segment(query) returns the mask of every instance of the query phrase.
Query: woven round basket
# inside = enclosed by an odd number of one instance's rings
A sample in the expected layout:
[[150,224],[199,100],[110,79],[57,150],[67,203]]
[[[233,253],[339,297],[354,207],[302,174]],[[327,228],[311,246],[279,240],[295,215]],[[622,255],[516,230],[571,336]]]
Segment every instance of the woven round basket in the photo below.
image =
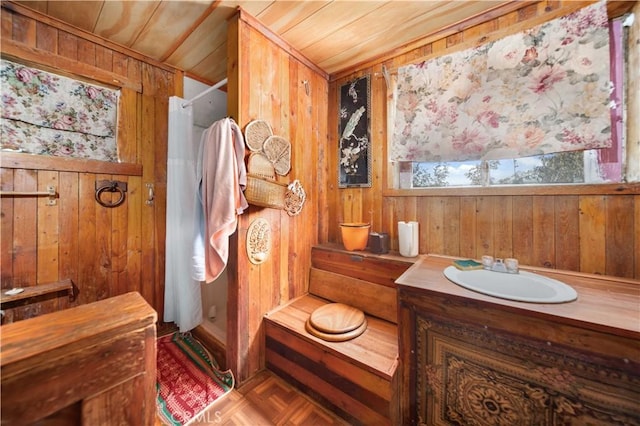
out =
[[245,197],[250,204],[258,206],[271,208],[284,209],[285,205],[285,197],[288,185],[255,175],[247,174],[247,184],[244,193]]
[[275,174],[274,166],[264,154],[258,152],[254,152],[250,154],[247,165],[247,172],[254,175],[273,180],[275,180],[276,175]]
[[291,165],[291,145],[289,141],[283,137],[274,135],[267,138],[262,147],[264,153],[274,166],[275,170],[278,175],[284,176],[290,171]]
[[247,146],[251,151],[256,152],[261,151],[264,143],[273,133],[269,123],[263,120],[254,120],[246,125],[244,133],[245,133],[245,142]]

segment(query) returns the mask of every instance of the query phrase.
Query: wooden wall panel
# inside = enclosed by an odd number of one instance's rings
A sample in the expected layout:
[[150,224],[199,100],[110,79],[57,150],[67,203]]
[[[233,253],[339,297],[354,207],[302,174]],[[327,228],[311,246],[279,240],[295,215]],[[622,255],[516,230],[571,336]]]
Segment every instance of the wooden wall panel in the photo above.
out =
[[[523,4],[521,8],[502,16],[487,16],[483,23],[479,17],[473,27],[461,22],[459,32],[445,34],[425,40],[423,45],[375,60],[332,77],[329,87],[329,151],[327,157],[327,214],[320,219],[328,229],[320,235],[320,242],[340,243],[339,221],[372,221],[377,231],[390,233],[392,249],[397,250],[397,220],[418,220],[420,224],[420,252],[475,258],[488,254],[498,257],[517,257],[522,264],[588,272],[640,279],[640,233],[638,229],[638,184],[619,189],[578,188],[563,195],[532,190],[528,193],[483,189],[476,192],[449,190],[437,195],[419,195],[389,190],[386,157],[387,132],[386,111],[388,94],[382,76],[382,64],[392,72],[399,67],[469,47],[525,29],[575,10],[587,2],[554,1]],[[364,74],[371,74],[371,138],[373,158],[373,184],[371,188],[337,189],[338,94],[340,85]],[[637,131],[633,130],[628,140],[637,140]],[[637,77],[638,70],[631,70],[631,79]]]
[[[164,259],[168,98],[183,87],[173,81],[182,79],[182,73],[101,40],[15,4],[2,6],[2,54],[9,59],[63,74],[121,88],[118,130],[118,148],[121,161],[133,165],[125,168],[101,162],[77,162],[69,166],[61,159],[54,159],[42,167],[25,158],[2,165],[0,177],[2,190],[41,191],[51,184],[57,186],[57,206],[46,206],[47,197],[2,197],[2,238],[2,288],[25,287],[70,278],[77,288],[77,299],[71,304],[67,298],[40,298],[30,305],[10,307],[4,322],[9,322],[64,308],[71,305],[84,304],[132,291],[139,291],[162,319],[164,290]],[[100,206],[95,199],[95,185],[97,180],[119,180],[129,184],[124,205],[111,209]],[[150,206],[145,203],[148,197],[147,182],[155,187],[155,201]],[[106,201],[113,200],[116,195],[105,193],[102,198]]]
[[[311,247],[317,243],[320,230],[318,222],[320,182],[324,182],[323,160],[326,149],[327,76],[307,65],[279,39],[242,11],[229,24],[228,114],[243,128],[252,120],[261,119],[268,121],[275,134],[287,138],[292,146],[291,170],[287,176],[277,177],[279,181],[287,183],[299,180],[306,191],[307,199],[301,213],[296,216],[289,216],[286,211],[252,206],[239,218],[238,230],[231,240],[230,257],[227,269],[229,284],[227,355],[228,367],[233,369],[237,381],[241,383],[264,367],[264,331],[262,319],[266,312],[307,291]],[[258,218],[265,218],[270,223],[272,244],[269,259],[260,265],[251,265],[246,255],[246,237],[249,226]]]

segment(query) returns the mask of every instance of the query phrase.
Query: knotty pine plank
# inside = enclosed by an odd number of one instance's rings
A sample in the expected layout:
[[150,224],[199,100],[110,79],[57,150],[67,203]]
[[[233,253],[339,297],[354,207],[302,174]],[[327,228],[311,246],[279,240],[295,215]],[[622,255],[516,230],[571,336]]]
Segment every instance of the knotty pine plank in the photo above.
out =
[[[59,280],[59,199],[56,199],[56,205],[52,206],[48,206],[49,197],[39,197],[37,204],[37,263],[36,267],[37,279],[37,283],[44,283]],[[53,185],[59,195],[59,179],[58,172],[50,171],[38,171],[38,191],[46,191],[48,185]],[[53,298],[49,300],[40,302],[40,311],[42,314],[55,311],[60,309],[60,303],[58,298]]]
[[[140,82],[142,78],[141,74],[142,62],[138,59],[131,56],[128,58],[127,75],[127,79],[134,82]],[[177,70],[174,75],[174,79],[178,79],[182,86],[182,79],[183,73]],[[179,91],[175,91],[174,94],[178,96],[182,95],[182,87]],[[181,77],[176,77],[178,75]]]
[[62,56],[73,61],[78,61],[78,37],[65,31],[58,31],[58,55]]
[[[127,253],[125,270],[119,276],[119,288],[124,289],[128,292],[135,291],[142,293],[142,227],[143,209],[150,208],[145,204],[147,189],[143,185],[141,176],[133,176],[128,179],[129,189],[128,195],[127,217],[126,221],[127,225],[126,245]],[[163,311],[156,308],[159,316],[159,321],[162,322]]]
[[443,216],[444,220],[443,225],[443,252],[451,255],[458,256],[460,255],[460,203],[460,198],[452,197],[443,197]]
[[[14,223],[13,246],[13,274],[14,286],[19,287],[36,285],[37,281],[37,275],[35,266],[37,263],[37,199],[34,197],[14,197]],[[37,191],[37,172],[32,170],[15,170],[14,175],[14,191]]]
[[[77,53],[79,61],[89,66],[96,67],[96,44],[92,42],[85,39],[79,38],[77,46]],[[118,139],[120,135],[118,132]]]
[[[94,246],[96,267],[94,276],[96,293],[94,300],[101,300],[112,296],[111,291],[111,273],[113,265],[112,260],[112,213],[114,208],[105,207],[95,202],[95,244]],[[111,193],[103,192],[101,199],[108,203],[114,203],[119,197],[119,193]],[[100,174],[95,176],[96,181],[109,180],[114,180],[113,176]]]
[[128,74],[127,70],[128,62],[128,56],[125,55],[119,52],[114,52],[112,58],[113,63],[112,70],[114,73],[125,76]]
[[579,226],[581,238],[580,239],[580,271],[591,273],[595,273],[604,274],[606,269],[606,255],[605,251],[606,243],[605,200],[605,196],[581,196],[579,201],[580,215]]
[[476,215],[476,197],[460,197],[460,230],[459,234],[451,237],[459,239],[460,251],[460,256],[474,259],[482,257],[481,251],[478,250],[475,237],[473,237],[477,234]]
[[[155,240],[154,234],[156,227],[154,213],[156,201],[153,206],[140,206],[141,223],[141,252],[142,256],[140,267],[140,292],[147,302],[153,305],[155,298],[155,265],[156,261],[154,248]],[[153,153],[155,136],[154,129],[155,102],[154,97],[142,94],[142,106],[140,146],[141,160],[143,167],[142,183],[155,183],[155,173]],[[143,66],[143,85],[145,88],[147,82],[151,83],[148,66]]]
[[[14,249],[14,201],[13,197],[3,197],[0,201],[0,234],[2,237],[0,240],[0,248],[1,252],[0,259],[0,289],[9,289],[14,287],[13,257]],[[11,169],[0,168],[0,185],[2,191],[14,191],[14,171]]]
[[[493,239],[494,227],[497,225],[493,223],[493,204],[492,197],[477,197],[476,202],[476,229],[477,233],[475,237],[477,247],[480,253],[484,254],[493,255],[495,251],[495,244]],[[433,250],[432,253],[436,253]]]
[[79,175],[79,204],[78,209],[79,213],[78,224],[79,255],[78,258],[78,279],[77,284],[79,289],[78,300],[79,305],[96,301],[99,290],[96,282],[98,263],[99,261],[97,251],[96,216],[97,203],[95,200],[95,185],[96,175],[87,173],[83,173]]
[[138,162],[138,154],[136,141],[137,129],[139,125],[137,112],[138,104],[138,97],[136,92],[127,88],[123,88],[120,95],[119,108],[117,148],[118,152],[118,159],[123,162],[134,163]]
[[310,275],[310,286],[309,290],[311,294],[335,302],[343,303],[361,310],[368,314],[376,316],[397,324],[396,288],[382,286],[365,281],[330,272],[315,268],[311,268]]
[[[269,119],[264,110],[263,99],[261,94],[263,90],[267,89],[262,86],[261,73],[252,73],[245,76],[247,77],[250,85],[247,88],[250,101],[246,104],[248,109],[248,115],[251,119],[243,124],[247,125],[249,121],[260,118]],[[247,30],[249,37],[248,41],[249,49],[249,55],[247,59],[247,64],[248,70],[262,69],[264,61],[264,56],[269,54],[264,49],[264,38],[260,38],[260,34],[243,22],[242,24]]]
[[513,257],[517,258],[521,264],[530,265],[534,264],[533,249],[533,228],[531,224],[533,223],[533,196],[513,196],[513,215],[512,222],[513,232]]
[[111,209],[111,233],[110,272],[109,283],[110,295],[113,296],[126,293],[128,290],[126,280],[120,280],[121,276],[127,267],[127,246],[128,224],[129,209],[137,207],[131,204],[130,194],[140,188],[132,188],[129,183],[127,177],[118,177],[117,180],[127,183],[128,187],[125,196],[125,201],[118,207]]
[[36,21],[36,42],[35,46],[37,49],[45,51],[52,54],[57,54],[58,50],[58,30],[50,26],[39,21]]
[[[283,96],[283,119],[287,120],[286,126],[292,146],[292,169],[289,175],[291,180],[298,179],[304,188],[316,188],[311,179],[311,174],[316,172],[317,156],[317,146],[312,135],[311,102],[311,93],[313,81],[311,71],[295,60],[291,60],[281,51],[281,58],[286,58],[288,62],[281,64],[282,69],[286,67],[286,75],[284,79],[288,86],[279,88],[287,96]],[[290,251],[284,255],[282,263],[289,265],[287,270],[290,276],[286,301],[305,293],[307,285],[307,272],[309,267],[311,243],[315,236],[315,221],[310,220],[313,210],[310,203],[305,202],[303,209],[307,208],[297,216],[289,216],[285,212],[281,212],[282,221],[286,224],[288,234],[287,238],[290,242]],[[309,81],[310,96],[306,94],[303,81]],[[289,115],[287,111],[294,111]]]
[[31,47],[35,47],[36,37],[36,20],[20,15],[12,15],[12,34],[11,39]]
[[113,61],[112,62],[113,54],[113,50],[101,45],[96,45],[95,58],[95,63],[96,67],[110,72],[112,71],[112,67]]
[[[372,157],[372,167],[371,171],[372,179],[372,188],[383,188],[385,176],[382,172],[387,162],[386,150],[387,120],[378,118],[385,116],[386,110],[386,103],[370,101],[370,106],[371,120],[370,124],[371,130],[371,135],[370,154]],[[379,196],[373,191],[368,191],[371,201],[370,208],[372,212],[370,219],[373,232],[382,232],[382,217],[380,212],[382,212],[383,198]],[[386,83],[384,78],[381,78],[382,74],[382,65],[380,64],[371,69],[370,83],[371,85],[371,96],[386,94]]]
[[559,269],[579,271],[580,257],[578,248],[579,246],[580,233],[579,226],[579,196],[558,196],[553,199],[555,199],[555,226],[554,233],[556,236],[556,267]]
[[494,227],[494,242],[495,248],[494,250],[495,256],[501,258],[512,257],[513,249],[513,238],[512,219],[514,212],[513,210],[512,197],[498,196],[493,198],[495,202],[494,205],[493,219]]
[[163,82],[167,83],[163,87],[164,92],[155,97],[154,132],[154,138],[153,149],[155,197],[153,206],[154,222],[154,244],[153,248],[155,259],[154,266],[155,273],[153,285],[154,297],[152,306],[160,310],[164,310],[164,281],[166,254],[165,256],[166,224],[167,177],[168,129],[168,95],[170,81],[168,74],[154,67],[155,75],[160,74],[164,76]]
[[342,249],[341,245],[330,246],[314,246],[312,249],[311,265],[315,268],[332,272],[346,276],[393,288],[396,288],[395,281],[413,262],[411,259],[406,259],[396,255],[393,259],[385,258],[380,258],[375,255],[369,255],[366,253],[353,255],[353,253]]
[[[334,186],[329,183],[332,175],[328,164],[331,163],[328,159],[332,153],[327,135],[330,120],[326,112],[330,105],[327,82],[325,78],[318,75],[314,75],[313,80],[311,105],[323,105],[324,108],[316,107],[312,116],[313,124],[313,139],[318,147],[317,158],[317,164],[322,166],[317,166],[317,173],[313,174],[311,180],[315,189],[315,197],[310,197],[313,206],[315,210],[312,214],[312,217],[319,218],[327,217],[329,198],[328,193],[329,189]],[[324,220],[318,220],[315,232],[315,242],[326,242],[329,230],[328,222]]]
[[[79,228],[80,219],[79,212],[79,174],[74,172],[59,172],[59,191],[60,195],[59,204],[59,234],[58,243],[59,265],[58,264],[59,275],[61,279],[69,279],[73,282],[77,284],[79,276],[79,261],[80,251]],[[66,300],[64,302],[60,301],[61,307],[67,307],[71,304]]]
[[605,221],[607,233],[606,235],[605,258],[605,270],[607,275],[632,278],[634,265],[634,253],[630,250],[634,245],[634,234],[640,232],[634,228],[634,219],[631,213],[634,207],[633,196],[628,195],[626,196],[606,196],[606,203]]
[[[444,201],[442,197],[434,197],[429,199],[429,206],[427,210],[429,214],[428,227],[426,230],[429,237],[428,240],[427,245],[429,252],[441,253],[444,252],[444,241],[447,237],[444,232],[444,227],[446,219],[444,216]],[[420,250],[424,252],[425,250],[424,246],[420,246]]]
[[[341,242],[338,223],[342,220],[340,213],[340,195],[341,191],[338,188],[338,151],[339,147],[338,142],[339,137],[338,132],[338,121],[339,113],[338,109],[339,95],[339,86],[337,82],[331,82],[329,85],[328,98],[328,108],[327,129],[337,129],[333,132],[328,132],[327,151],[326,149],[324,160],[327,165],[327,174],[324,183],[328,189],[326,192],[326,204],[319,207],[324,214],[320,217],[327,218],[321,222],[326,223],[325,228],[320,235],[320,242]],[[336,223],[329,223],[328,218],[332,218]]]
[[533,221],[532,225],[533,231],[533,252],[534,264],[549,267],[556,267],[555,235],[554,208],[554,198],[545,196],[533,196]]
[[102,161],[40,155],[34,155],[22,153],[14,153],[4,152],[2,155],[2,167],[6,168],[66,171],[128,175],[142,175],[142,165],[130,163],[119,163]]
[[7,13],[6,14],[3,10],[0,14],[0,25],[1,36],[4,41],[12,37],[13,29],[13,14]]
[[640,195],[636,195],[634,198],[634,233],[635,237],[634,244],[634,276],[636,279],[640,279]]
[[[36,267],[38,283],[56,281],[60,279],[58,270],[59,262],[58,254],[59,240],[59,198],[55,198],[56,204],[52,206],[48,205],[49,201],[49,197],[38,197],[37,202],[37,265]],[[47,186],[54,186],[59,197],[60,191],[60,186],[58,172],[48,171],[38,171],[38,191],[47,191]]]

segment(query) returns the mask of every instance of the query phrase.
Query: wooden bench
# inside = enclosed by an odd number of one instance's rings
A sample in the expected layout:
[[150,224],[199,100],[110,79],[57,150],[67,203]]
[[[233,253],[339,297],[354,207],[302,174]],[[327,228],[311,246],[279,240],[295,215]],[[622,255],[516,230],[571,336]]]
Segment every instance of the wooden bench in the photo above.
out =
[[[347,252],[313,247],[310,274],[309,293],[269,312],[265,317],[267,367],[354,424],[397,424],[398,414],[397,368],[398,364],[397,293],[394,281],[411,263],[371,255],[357,255]],[[365,313],[368,324],[366,331],[357,338],[343,342],[329,342],[309,334],[305,328],[305,322],[316,308],[331,302],[340,302],[360,309]]]

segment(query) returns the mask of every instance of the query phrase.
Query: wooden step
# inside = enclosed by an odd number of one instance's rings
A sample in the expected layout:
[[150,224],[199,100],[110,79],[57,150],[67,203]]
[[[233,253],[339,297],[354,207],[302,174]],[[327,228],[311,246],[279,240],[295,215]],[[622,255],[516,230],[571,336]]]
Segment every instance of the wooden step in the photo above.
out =
[[391,322],[367,315],[368,326],[364,333],[355,339],[343,342],[331,342],[320,339],[308,333],[305,328],[305,322],[313,311],[330,301],[311,295],[305,295],[267,314],[265,319],[267,367],[355,424],[391,424],[397,406],[395,388],[398,357],[397,326]]

